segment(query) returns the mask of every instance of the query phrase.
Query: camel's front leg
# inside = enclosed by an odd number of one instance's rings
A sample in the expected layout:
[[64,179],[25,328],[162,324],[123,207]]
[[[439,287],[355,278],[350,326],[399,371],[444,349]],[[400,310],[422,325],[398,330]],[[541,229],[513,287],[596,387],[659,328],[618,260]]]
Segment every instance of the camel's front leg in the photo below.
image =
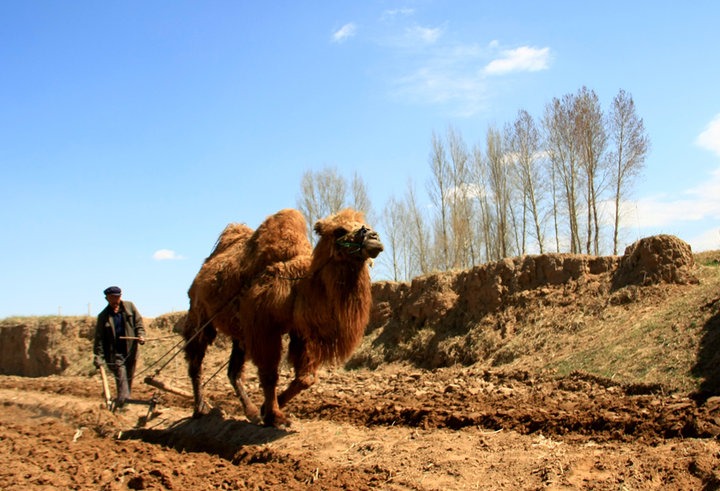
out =
[[253,351],[253,357],[258,369],[260,381],[264,394],[264,403],[261,410],[264,423],[267,426],[284,427],[290,427],[290,421],[281,411],[278,403],[277,396],[278,370],[282,353],[282,336],[279,332],[271,335],[264,339],[264,345],[260,351],[256,350]]
[[278,401],[280,408],[284,407],[290,400],[302,391],[307,389],[317,381],[316,373],[320,364],[318,359],[311,354],[312,350],[309,350],[304,340],[291,334],[288,358],[292,362],[294,369],[295,377],[286,389],[278,396]]
[[260,416],[260,412],[254,403],[250,399],[245,389],[243,381],[243,371],[245,360],[245,352],[240,346],[239,341],[233,339],[232,344],[232,350],[228,368],[228,377],[233,388],[243,404],[245,415],[253,424],[259,424],[263,421]]
[[191,379],[193,389],[194,401],[194,406],[193,417],[197,418],[203,415],[207,410],[204,400],[201,381],[202,377],[202,365],[207,346],[205,339],[201,336],[185,346],[185,355],[188,362],[188,373]]

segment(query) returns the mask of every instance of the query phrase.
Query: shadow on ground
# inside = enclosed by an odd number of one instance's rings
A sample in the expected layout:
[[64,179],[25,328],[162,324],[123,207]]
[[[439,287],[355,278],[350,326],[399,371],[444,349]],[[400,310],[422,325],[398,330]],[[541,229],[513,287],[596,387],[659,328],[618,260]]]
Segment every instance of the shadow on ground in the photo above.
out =
[[186,418],[176,422],[166,429],[153,429],[137,428],[123,432],[121,439],[135,439],[174,448],[179,451],[196,452],[203,452],[216,455],[227,460],[233,460],[237,453],[249,445],[263,445],[284,437],[292,433],[292,431],[258,426],[245,421],[226,419],[219,410],[215,410],[200,418]]
[[693,375],[702,379],[698,396],[699,399],[704,400],[713,396],[720,395],[720,296],[711,301],[702,307],[715,313],[709,318],[704,327],[704,333],[700,343],[696,364],[691,371]]

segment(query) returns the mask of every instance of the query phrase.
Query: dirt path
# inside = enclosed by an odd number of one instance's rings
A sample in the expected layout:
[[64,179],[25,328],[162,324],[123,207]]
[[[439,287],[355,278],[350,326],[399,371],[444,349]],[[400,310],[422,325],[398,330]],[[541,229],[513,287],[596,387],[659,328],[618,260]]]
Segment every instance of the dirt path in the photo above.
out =
[[[289,431],[253,426],[238,415],[239,405],[222,381],[210,386],[207,394],[219,409],[201,420],[190,419],[190,401],[163,394],[159,412],[142,426],[148,407],[134,405],[126,413],[112,414],[102,407],[99,379],[82,377],[0,378],[0,488],[133,489],[525,489],[550,488],[600,489],[720,489],[720,401],[712,399],[701,405],[690,399],[652,393],[652,387],[622,387],[581,374],[561,379],[534,379],[523,373],[492,373],[467,367],[428,371],[391,365],[380,370],[324,373],[320,383],[291,403],[288,410],[295,423]],[[150,387],[137,386],[134,397],[150,398]],[[252,396],[258,401],[257,382],[252,376],[248,383]]]

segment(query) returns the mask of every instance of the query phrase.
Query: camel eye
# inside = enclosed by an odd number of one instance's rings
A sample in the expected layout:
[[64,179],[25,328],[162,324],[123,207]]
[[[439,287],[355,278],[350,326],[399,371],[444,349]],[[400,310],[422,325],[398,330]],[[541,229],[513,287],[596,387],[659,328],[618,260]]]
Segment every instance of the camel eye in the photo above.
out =
[[333,234],[336,240],[344,236],[349,232],[341,226],[333,231]]

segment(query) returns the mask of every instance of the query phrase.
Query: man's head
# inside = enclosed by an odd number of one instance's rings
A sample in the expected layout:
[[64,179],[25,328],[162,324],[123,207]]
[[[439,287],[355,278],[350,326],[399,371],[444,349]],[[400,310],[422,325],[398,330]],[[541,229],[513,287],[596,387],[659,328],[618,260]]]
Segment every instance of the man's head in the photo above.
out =
[[103,293],[105,294],[106,299],[110,305],[114,308],[119,305],[122,292],[120,288],[116,286],[112,286],[105,289]]

